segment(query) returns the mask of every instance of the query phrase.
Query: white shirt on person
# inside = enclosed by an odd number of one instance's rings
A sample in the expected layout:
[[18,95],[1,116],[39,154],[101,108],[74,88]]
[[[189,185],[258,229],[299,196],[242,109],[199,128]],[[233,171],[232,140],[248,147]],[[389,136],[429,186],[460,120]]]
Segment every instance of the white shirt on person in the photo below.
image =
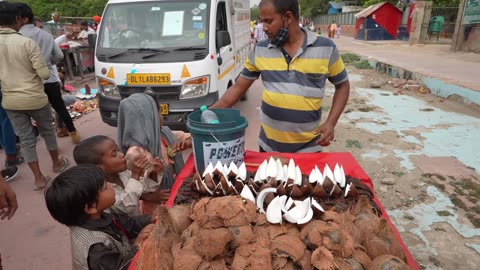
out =
[[77,37],[80,39],[84,39],[88,38],[89,33],[90,34],[94,34],[96,33],[95,30],[90,27],[88,27],[88,30],[83,30],[79,33]]

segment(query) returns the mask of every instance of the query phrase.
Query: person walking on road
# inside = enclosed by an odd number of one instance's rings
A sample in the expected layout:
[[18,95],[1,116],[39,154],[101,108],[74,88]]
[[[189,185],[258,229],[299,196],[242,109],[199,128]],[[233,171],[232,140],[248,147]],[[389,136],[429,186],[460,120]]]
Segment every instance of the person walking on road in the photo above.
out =
[[[76,144],[81,140],[62,97],[60,81],[56,68],[56,64],[60,62],[63,58],[63,53],[59,47],[55,43],[52,35],[41,29],[34,26],[33,22],[34,14],[30,7],[24,3],[19,3],[17,4],[21,14],[22,26],[19,32],[23,35],[32,39],[38,44],[46,61],[51,74],[49,78],[44,81],[44,90],[48,97],[49,102],[56,112],[62,122],[64,122],[69,135],[72,142]],[[58,134],[65,133],[65,127],[60,130],[56,130]]]
[[[245,67],[235,84],[211,107],[216,108],[231,107],[243,96],[256,79],[261,75],[264,86],[260,116],[261,126],[259,141],[260,151],[277,152],[318,152],[322,150],[322,146],[328,146],[334,139],[334,128],[345,107],[349,96],[350,86],[346,69],[335,44],[329,38],[317,37],[315,33],[299,28],[299,7],[298,0],[262,0],[259,5],[260,15],[270,42],[257,44],[251,52],[245,63]],[[327,79],[335,85],[335,92],[330,112],[325,122],[320,125],[323,98]]]
[[6,112],[16,133],[19,137],[24,157],[34,175],[34,190],[41,190],[46,186],[48,178],[41,172],[36,151],[36,138],[32,130],[31,121],[32,117],[39,125],[39,132],[44,139],[53,164],[53,171],[57,173],[66,169],[69,164],[68,159],[59,156],[57,143],[52,123],[51,108],[43,88],[42,79],[50,78],[50,72],[38,46],[32,39],[25,37],[18,33],[21,26],[21,19],[16,4],[5,2],[0,2],[0,78],[3,97],[2,106]]
[[337,24],[336,23],[334,19],[331,24],[329,26],[329,36],[330,38],[334,38],[337,30],[338,28]]
[[260,20],[255,27],[254,37],[255,43],[257,43],[268,39],[268,38],[263,29],[263,24]]

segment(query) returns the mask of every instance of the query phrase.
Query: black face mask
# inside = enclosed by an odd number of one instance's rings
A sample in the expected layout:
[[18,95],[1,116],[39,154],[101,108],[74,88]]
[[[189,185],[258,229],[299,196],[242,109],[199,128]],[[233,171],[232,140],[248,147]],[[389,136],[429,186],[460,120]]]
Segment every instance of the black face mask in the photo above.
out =
[[[270,44],[276,47],[281,47],[287,41],[288,37],[288,30],[284,25],[280,30],[279,33],[274,39],[270,40]],[[284,24],[284,17],[283,20],[283,26]]]

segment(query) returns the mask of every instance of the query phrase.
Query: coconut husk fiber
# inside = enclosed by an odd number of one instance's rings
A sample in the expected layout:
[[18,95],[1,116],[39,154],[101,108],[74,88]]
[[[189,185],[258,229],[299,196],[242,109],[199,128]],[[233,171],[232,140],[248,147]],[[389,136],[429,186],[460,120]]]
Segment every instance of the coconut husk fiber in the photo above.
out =
[[381,219],[378,224],[375,234],[368,235],[363,243],[367,251],[367,253],[371,258],[375,258],[384,255],[391,255],[397,257],[406,262],[406,256],[404,251],[396,239],[388,223],[385,219]]
[[295,263],[299,260],[304,256],[304,252],[306,247],[303,241],[298,237],[289,234],[285,234],[279,236],[272,240],[271,249],[273,253],[277,256],[282,257],[286,257],[291,258]]
[[367,269],[368,270],[386,270],[384,269],[393,270],[407,270],[411,269],[408,265],[399,258],[394,256],[388,255],[383,255],[374,259],[370,265]]
[[217,228],[215,229],[204,229],[199,231],[198,235],[194,236],[194,248],[197,253],[203,257],[210,261],[218,257],[222,257],[226,255],[228,251],[228,247],[229,243],[233,240],[233,236],[231,231],[226,228]]

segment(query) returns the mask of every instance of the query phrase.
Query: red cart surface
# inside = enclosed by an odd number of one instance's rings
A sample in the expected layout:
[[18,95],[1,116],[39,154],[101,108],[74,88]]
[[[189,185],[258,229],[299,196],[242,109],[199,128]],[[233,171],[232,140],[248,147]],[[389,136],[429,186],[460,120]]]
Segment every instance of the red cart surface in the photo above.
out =
[[[245,156],[244,160],[246,164],[261,164],[263,161],[271,156],[277,157],[292,158],[304,174],[308,174],[316,165],[321,169],[327,164],[334,169],[336,162],[343,166],[346,175],[359,179],[373,190],[373,185],[372,181],[350,153],[303,153],[299,154],[281,153],[260,153],[247,150]],[[168,208],[173,205],[176,195],[184,180],[195,173],[195,168],[193,155],[190,155],[184,167],[177,177],[174,185],[171,190],[171,194],[166,204]],[[373,191],[375,201],[383,213],[382,217],[384,217],[388,222],[399,243],[405,251],[408,265],[415,270],[419,269],[415,261],[402,240],[398,232],[392,223],[388,215]],[[129,270],[135,270],[139,254],[138,252],[130,265]],[[251,167],[247,166],[247,170],[251,172],[256,171],[257,167]]]

